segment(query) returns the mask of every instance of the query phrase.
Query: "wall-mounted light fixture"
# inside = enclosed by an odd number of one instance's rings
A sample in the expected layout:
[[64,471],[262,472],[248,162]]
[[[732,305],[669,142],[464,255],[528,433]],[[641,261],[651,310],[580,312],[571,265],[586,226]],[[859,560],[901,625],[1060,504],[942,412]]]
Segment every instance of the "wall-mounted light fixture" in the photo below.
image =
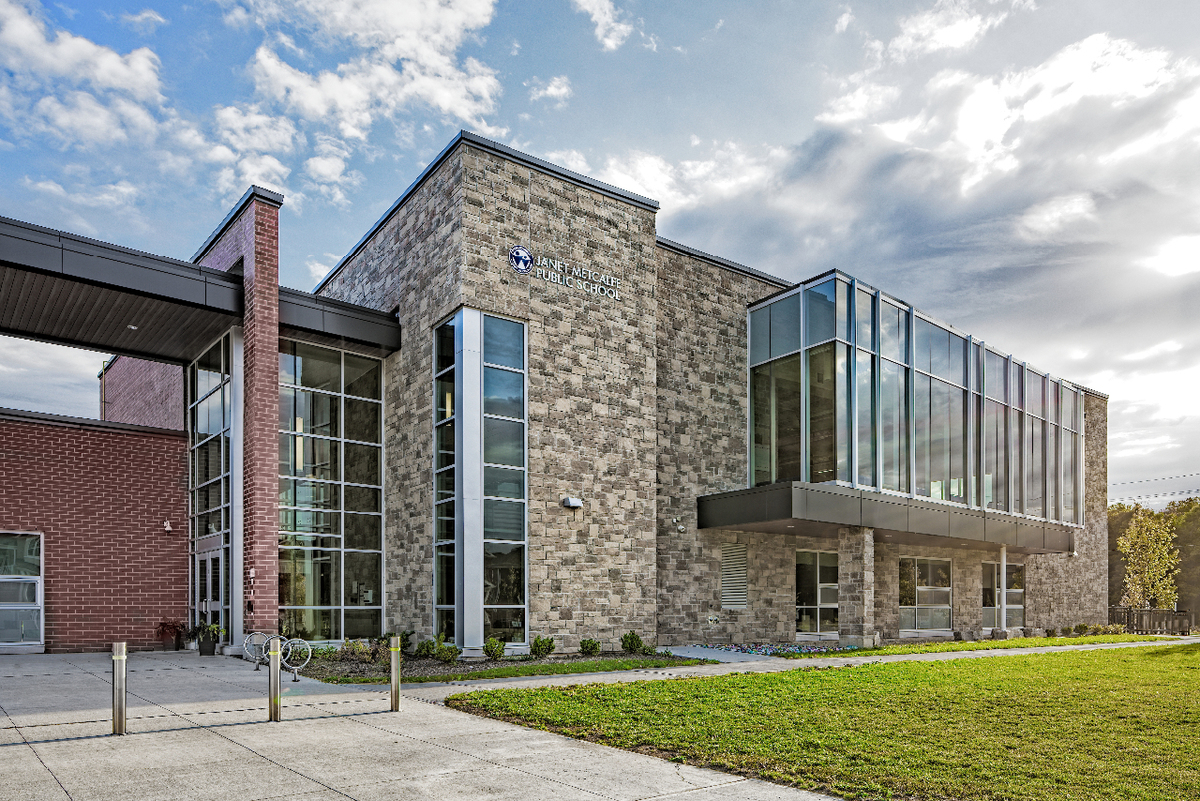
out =
[[167,533],[172,533],[173,529],[169,521],[164,520],[163,524],[163,530]]
[[561,499],[561,504],[564,508],[573,509],[577,509],[582,508],[583,504],[582,499],[568,496]]

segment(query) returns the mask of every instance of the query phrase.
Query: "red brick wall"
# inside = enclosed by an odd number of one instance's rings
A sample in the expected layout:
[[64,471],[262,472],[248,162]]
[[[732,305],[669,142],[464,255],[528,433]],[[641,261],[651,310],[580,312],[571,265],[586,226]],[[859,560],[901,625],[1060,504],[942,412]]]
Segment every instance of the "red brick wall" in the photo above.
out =
[[244,372],[243,509],[243,533],[244,631],[278,632],[278,419],[279,381],[278,207],[257,199],[251,202],[200,260],[200,265],[226,271],[241,259],[245,294],[243,368]]
[[179,430],[184,429],[184,401],[183,370],[180,366],[122,356],[118,356],[104,372],[101,382],[100,420]]
[[[164,617],[186,620],[188,580],[188,552],[186,498],[186,441],[182,433],[106,424],[72,418],[0,410],[0,530],[43,532],[43,551],[46,651],[108,650],[114,641],[126,641],[132,649],[159,645],[154,635],[155,624]],[[163,530],[163,521],[169,521],[174,529],[170,534]]]

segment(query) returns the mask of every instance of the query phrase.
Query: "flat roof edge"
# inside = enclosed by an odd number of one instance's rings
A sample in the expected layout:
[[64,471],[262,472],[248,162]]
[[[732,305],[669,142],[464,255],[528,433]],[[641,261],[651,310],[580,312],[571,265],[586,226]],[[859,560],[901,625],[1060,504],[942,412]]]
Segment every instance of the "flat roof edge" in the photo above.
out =
[[720,267],[781,287],[781,291],[790,289],[793,285],[785,280],[732,261],[692,248],[677,242],[659,236],[655,238],[657,246],[691,257],[706,261]]
[[193,256],[191,260],[194,263],[198,262],[227,230],[253,200],[258,199],[276,207],[282,207],[284,200],[284,195],[257,185],[251,185],[241,198],[227,214],[218,226],[209,236]]
[[142,434],[186,438],[186,432],[182,430],[170,429],[63,415],[7,408],[0,407],[0,421],[31,422],[62,426],[86,428],[121,433]]
[[461,130],[422,171],[350,250],[313,289],[314,294],[320,292],[363,248],[425,182],[445,161],[457,146],[465,142],[481,149],[522,165],[651,211],[657,211],[661,205],[656,201],[583,175],[514,149],[465,130]]

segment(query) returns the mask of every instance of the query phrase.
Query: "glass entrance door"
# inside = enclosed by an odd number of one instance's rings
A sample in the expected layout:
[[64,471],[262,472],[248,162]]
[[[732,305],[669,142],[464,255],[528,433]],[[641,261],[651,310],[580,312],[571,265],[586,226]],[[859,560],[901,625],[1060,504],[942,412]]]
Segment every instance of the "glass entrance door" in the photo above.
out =
[[223,555],[220,550],[196,555],[196,614],[198,623],[214,623],[224,628],[228,628],[226,624],[223,574]]
[[[1000,627],[1000,565],[996,563],[982,563],[982,624],[984,629]],[[1024,627],[1024,609],[1025,601],[1023,565],[1007,564],[1004,591],[1007,606],[1006,619],[1007,628]]]

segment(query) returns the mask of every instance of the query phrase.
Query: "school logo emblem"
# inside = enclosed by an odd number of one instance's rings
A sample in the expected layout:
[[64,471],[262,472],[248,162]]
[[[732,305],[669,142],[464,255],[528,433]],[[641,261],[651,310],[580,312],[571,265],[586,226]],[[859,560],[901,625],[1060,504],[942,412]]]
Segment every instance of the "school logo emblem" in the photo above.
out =
[[516,273],[523,275],[528,275],[531,271],[533,262],[531,253],[524,246],[513,246],[509,253],[509,264]]

